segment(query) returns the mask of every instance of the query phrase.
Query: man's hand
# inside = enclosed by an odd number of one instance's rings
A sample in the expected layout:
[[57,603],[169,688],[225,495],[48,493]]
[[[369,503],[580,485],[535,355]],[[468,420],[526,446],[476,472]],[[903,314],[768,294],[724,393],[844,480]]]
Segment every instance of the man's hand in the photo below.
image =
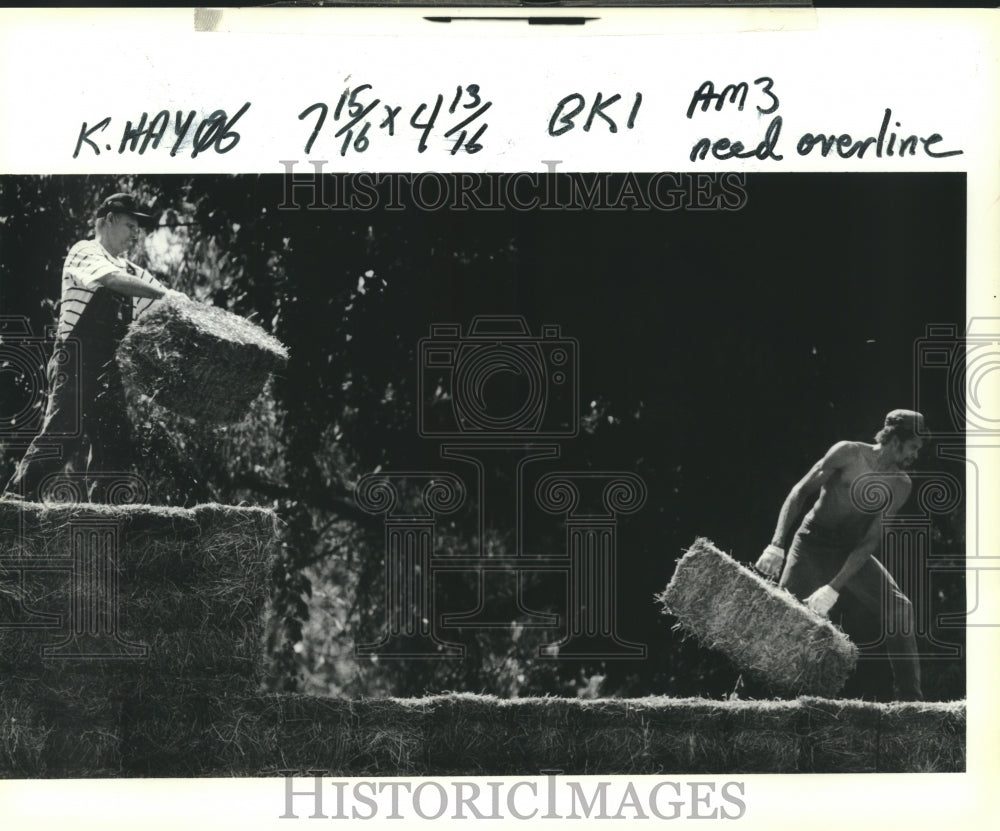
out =
[[765,576],[775,581],[779,577],[783,566],[785,555],[784,549],[774,544],[769,544],[755,564],[755,568]]
[[822,616],[827,617],[832,607],[837,601],[840,593],[829,585],[824,585],[811,594],[806,600],[806,605],[812,610]]
[[161,298],[161,299],[174,302],[184,302],[189,301],[190,298],[182,292],[170,288],[166,288]]

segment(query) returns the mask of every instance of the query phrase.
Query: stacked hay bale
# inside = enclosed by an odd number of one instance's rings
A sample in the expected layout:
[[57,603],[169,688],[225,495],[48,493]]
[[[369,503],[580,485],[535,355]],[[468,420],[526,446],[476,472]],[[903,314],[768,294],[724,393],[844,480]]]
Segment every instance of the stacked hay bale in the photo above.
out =
[[827,619],[813,612],[787,592],[762,579],[719,550],[707,539],[699,538],[678,563],[670,583],[658,597],[665,612],[676,616],[679,625],[704,645],[721,651],[740,668],[760,678],[776,691],[787,694],[834,697],[840,690],[857,662],[857,647]]
[[179,414],[196,419],[201,423],[229,423],[241,420],[253,401],[262,391],[269,375],[280,370],[287,363],[288,353],[284,346],[253,323],[219,308],[193,302],[160,301],[133,323],[118,350],[117,358],[124,380],[129,387],[151,397],[155,402]]
[[205,708],[256,691],[262,675],[262,622],[274,535],[274,515],[266,510],[205,505],[193,510],[140,506],[1,504],[0,509],[0,594],[7,599],[0,627],[0,717],[10,733],[0,768],[23,776],[94,775],[143,772],[143,760],[163,754],[159,724],[166,725],[176,744],[184,745],[186,732]]
[[[257,776],[321,770],[335,776],[462,775],[534,774],[550,768],[569,774],[663,774],[779,772],[956,771],[965,766],[965,704],[878,704],[805,698],[794,701],[718,701],[666,698],[583,700],[555,698],[508,700],[465,694],[409,699],[333,700],[297,695],[260,695],[262,617],[275,530],[273,513],[258,509],[205,506],[192,510],[138,506],[0,504],[0,777],[180,776]],[[104,568],[74,569],[74,563],[102,564],[87,548],[112,538],[113,556],[103,558]],[[64,655],[72,623],[73,649],[118,650],[116,657]],[[106,625],[115,609],[113,640]]]
[[944,771],[964,771],[966,767],[966,702],[931,703],[927,702],[902,702],[894,705],[884,705],[879,727],[879,755],[877,763],[878,770],[925,773]]
[[265,775],[283,772],[317,770],[345,776],[382,776],[424,775],[427,771],[427,708],[425,699],[332,700],[303,695],[274,694],[248,699],[238,719],[228,718],[218,727],[224,739],[218,744],[224,760],[221,769],[232,775]]
[[535,775],[544,770],[558,770],[568,775],[730,774],[737,773],[956,771],[965,769],[964,703],[889,704],[809,698],[781,701],[722,701],[664,698],[585,700],[557,698],[505,699],[473,694],[452,694],[413,699],[328,700],[298,695],[273,695],[248,698],[240,709],[205,722],[204,740],[180,768],[159,768],[157,775],[267,775],[284,772],[323,772],[331,776],[436,776]]
[[798,716],[795,702],[740,702],[666,698],[583,700],[551,698],[507,701],[466,695],[434,698],[430,703],[432,716],[428,721],[429,764],[440,774],[520,774],[532,770],[552,769],[580,774],[721,773],[725,772],[795,770],[798,764],[800,737],[794,727]]
[[943,772],[964,771],[966,762],[966,706],[964,701],[874,703],[858,701],[836,701],[805,697],[800,700],[804,718],[802,732],[808,753],[802,762],[808,769],[823,772]]
[[806,756],[802,763],[810,769],[834,773],[871,773],[879,771],[879,757],[880,723],[885,709],[883,705],[855,700],[834,700],[804,696],[800,701],[803,713],[802,730],[805,737]]

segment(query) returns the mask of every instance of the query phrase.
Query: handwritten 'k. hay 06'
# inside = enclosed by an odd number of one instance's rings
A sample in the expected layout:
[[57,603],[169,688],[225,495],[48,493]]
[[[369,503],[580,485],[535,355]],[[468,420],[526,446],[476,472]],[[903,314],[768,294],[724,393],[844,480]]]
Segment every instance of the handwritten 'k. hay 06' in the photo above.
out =
[[678,562],[673,578],[658,598],[665,612],[676,616],[679,626],[692,634],[704,645],[721,651],[743,670],[756,675],[777,691],[790,694],[833,697],[840,691],[857,660],[857,648],[844,633],[826,619],[811,611],[787,592],[765,581],[719,550],[706,538],[699,538]]
[[166,302],[156,303],[147,314],[133,322],[117,353],[117,359],[126,383],[168,409],[203,422],[228,423],[239,421],[262,390],[270,374],[281,369],[288,360],[287,348],[254,323],[220,308],[192,302]]

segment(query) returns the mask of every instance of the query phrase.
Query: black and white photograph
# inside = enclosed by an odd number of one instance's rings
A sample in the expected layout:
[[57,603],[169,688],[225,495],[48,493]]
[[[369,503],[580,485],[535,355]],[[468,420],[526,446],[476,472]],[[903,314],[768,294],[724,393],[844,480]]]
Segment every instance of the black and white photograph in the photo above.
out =
[[[121,115],[109,104],[66,134],[76,167],[0,174],[0,780],[169,790],[190,780],[252,782],[269,792],[267,819],[740,820],[763,810],[752,789],[757,780],[879,789],[970,774],[982,726],[966,720],[994,604],[983,448],[995,446],[998,322],[970,274],[981,269],[980,182],[965,168],[963,135],[879,105],[866,134],[804,132],[792,119],[783,78],[690,87],[684,119],[706,135],[661,171],[611,155],[589,172],[556,151],[521,172],[488,157],[504,104],[475,78],[415,107],[357,78],[334,78],[327,99],[295,111],[301,145],[250,172],[211,168],[252,135],[254,104]],[[541,123],[549,138],[585,142],[584,123],[605,141],[642,126],[651,94],[558,94]],[[420,154],[412,168],[365,170],[365,151],[392,140]],[[756,133],[716,131],[710,117],[744,105],[756,111]],[[434,153],[476,161],[467,169],[433,171]],[[865,154],[902,162],[860,167]]]
[[5,699],[24,709],[4,760],[10,775],[256,775],[322,769],[342,775],[520,774],[562,765],[568,773],[960,771],[964,764],[964,558],[963,403],[953,397],[965,332],[965,176],[952,174],[631,175],[627,174],[329,176],[313,180],[290,175],[170,177],[6,177],[3,181],[3,302],[7,369],[6,491]]

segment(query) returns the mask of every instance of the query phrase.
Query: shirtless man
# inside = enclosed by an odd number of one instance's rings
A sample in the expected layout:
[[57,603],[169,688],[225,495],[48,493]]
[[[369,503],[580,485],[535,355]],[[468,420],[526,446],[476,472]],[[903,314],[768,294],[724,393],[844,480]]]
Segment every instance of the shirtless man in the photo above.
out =
[[[912,484],[903,469],[913,464],[922,445],[923,415],[911,410],[893,410],[886,416],[884,428],[875,436],[876,444],[844,441],[835,444],[789,492],[781,509],[772,543],[764,550],[755,567],[773,580],[780,576],[779,584],[820,614],[827,617],[843,591],[851,594],[871,613],[880,618],[893,672],[897,700],[922,699],[912,606],[875,555],[881,545],[882,519],[859,509],[851,489],[860,476],[876,473],[876,481],[891,489],[890,512],[898,511],[908,499]],[[818,493],[818,498],[796,532],[786,559],[784,549],[807,503]]]

